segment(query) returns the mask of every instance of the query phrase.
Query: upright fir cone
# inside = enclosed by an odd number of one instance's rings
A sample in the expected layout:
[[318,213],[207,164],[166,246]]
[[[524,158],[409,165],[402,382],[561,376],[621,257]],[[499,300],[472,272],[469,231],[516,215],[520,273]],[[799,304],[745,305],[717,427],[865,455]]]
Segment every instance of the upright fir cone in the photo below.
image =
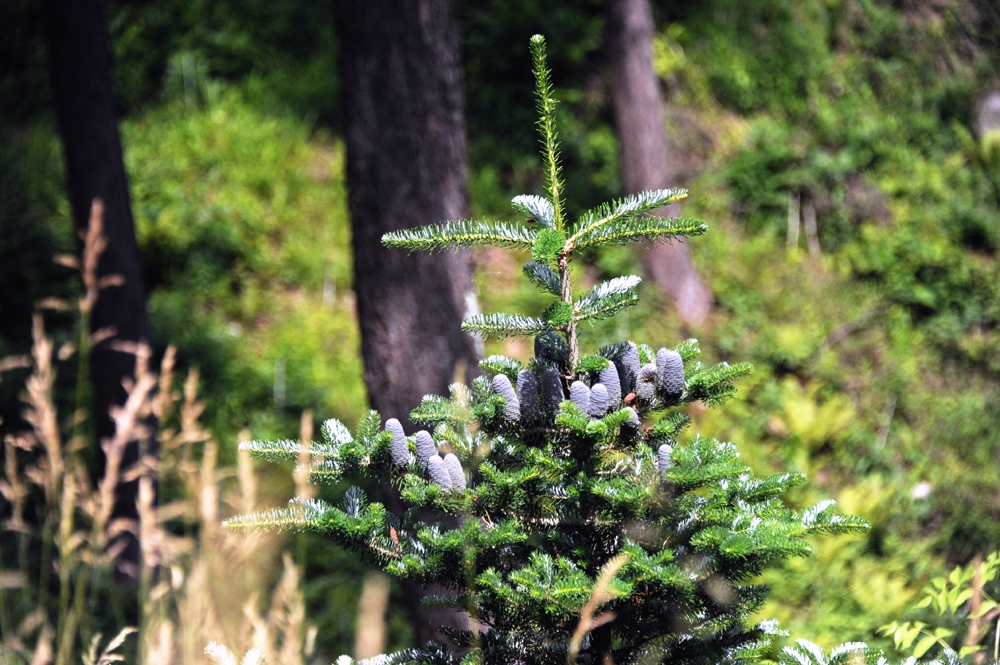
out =
[[526,424],[537,424],[541,419],[542,414],[539,399],[539,390],[537,378],[532,370],[523,370],[518,374],[516,391],[519,400],[522,418]]
[[466,482],[463,470],[459,458],[453,453],[449,453],[443,459],[444,465],[448,472],[451,482],[453,490],[466,490]]
[[560,404],[564,401],[565,397],[563,390],[562,381],[558,371],[553,369],[547,369],[542,372],[541,379],[541,386],[542,400],[547,421],[554,420],[559,411]]
[[661,476],[665,474],[667,470],[672,464],[671,456],[673,447],[668,444],[661,444],[658,449],[657,462],[657,469]]
[[608,367],[600,371],[599,376],[599,382],[604,385],[607,390],[608,396],[608,410],[616,410],[619,406],[623,397],[619,375],[617,369],[612,363]]
[[426,430],[420,430],[415,434],[416,444],[416,454],[421,468],[426,469],[428,464],[428,460],[437,453],[437,449],[431,435]]
[[440,487],[445,492],[450,492],[452,488],[451,476],[442,459],[439,455],[435,454],[428,458],[427,469],[432,481]]
[[638,399],[647,402],[652,401],[655,391],[656,369],[654,365],[649,364],[642,367],[639,371],[634,391]]
[[600,382],[590,388],[590,400],[588,414],[595,418],[600,418],[604,416],[608,409],[609,396],[607,388]]
[[657,387],[665,402],[677,402],[681,397],[684,390],[684,371],[683,362],[679,354],[675,351],[662,348],[656,353]]
[[634,342],[628,342],[628,349],[615,363],[619,375],[620,385],[623,394],[627,394],[636,390],[636,385],[640,369],[640,361],[638,348]]
[[570,387],[570,399],[584,414],[589,414],[590,410],[591,390],[581,381],[577,380],[572,383]]
[[513,386],[507,376],[503,374],[497,374],[492,381],[492,385],[493,391],[502,396],[505,400],[505,408],[504,415],[506,420],[510,422],[516,422],[520,420],[521,411],[519,402]]
[[405,466],[409,463],[410,455],[404,431],[400,422],[394,418],[386,420],[385,426],[385,430],[392,433],[393,439],[390,450],[392,461],[397,466]]

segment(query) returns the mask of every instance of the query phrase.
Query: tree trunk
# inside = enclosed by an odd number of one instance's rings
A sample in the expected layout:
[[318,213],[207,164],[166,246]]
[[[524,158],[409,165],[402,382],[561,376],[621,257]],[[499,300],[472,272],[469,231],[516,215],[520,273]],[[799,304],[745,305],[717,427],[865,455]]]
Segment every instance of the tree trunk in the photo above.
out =
[[[649,0],[609,0],[607,33],[610,61],[613,105],[621,151],[621,175],[626,193],[632,194],[644,190],[677,186],[679,174],[671,160],[663,120],[663,102],[658,80],[653,68],[652,57],[653,17]],[[698,274],[686,245],[676,241],[668,245],[656,245],[643,255],[647,273],[674,303],[681,318],[688,326],[702,322],[712,308],[712,294]]]
[[[87,227],[92,201],[98,197],[104,201],[103,233],[108,242],[97,266],[97,277],[120,275],[125,283],[102,289],[89,318],[91,332],[114,329],[115,336],[94,346],[90,353],[90,376],[95,433],[98,441],[114,436],[114,424],[109,415],[111,408],[125,404],[126,394],[122,381],[134,375],[135,355],[112,349],[112,341],[149,342],[149,327],[139,251],[137,245],[113,97],[109,38],[103,3],[99,0],[45,0],[48,55],[53,95],[62,139],[69,196],[76,228],[82,231]],[[136,517],[137,480],[119,486],[114,516]],[[138,558],[137,541],[133,538],[120,561],[119,572],[129,576]],[[138,443],[131,444],[123,462],[129,466],[138,459]],[[97,446],[98,478],[104,473],[104,454]]]
[[[445,394],[457,370],[476,371],[478,358],[474,340],[460,331],[460,320],[475,306],[468,253],[416,254],[382,248],[381,237],[385,232],[467,216],[467,170],[457,18],[451,0],[338,0],[336,21],[340,50],[341,84],[347,154],[347,178],[353,237],[356,294],[367,386],[372,406],[386,418],[397,417],[410,432],[408,414],[427,393]],[[437,638],[435,624],[468,628],[468,618],[419,605],[420,587],[405,588],[419,641]],[[399,509],[398,495],[386,488],[391,509]]]

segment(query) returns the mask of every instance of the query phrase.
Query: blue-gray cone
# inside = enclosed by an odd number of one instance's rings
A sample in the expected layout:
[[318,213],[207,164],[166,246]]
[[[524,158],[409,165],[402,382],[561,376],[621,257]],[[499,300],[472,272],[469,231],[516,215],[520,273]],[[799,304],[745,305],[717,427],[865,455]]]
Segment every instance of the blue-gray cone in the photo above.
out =
[[537,379],[532,371],[528,370],[523,370],[518,374],[516,391],[519,400],[522,418],[526,424],[534,424],[540,421],[542,415],[539,397],[539,389]]
[[416,444],[416,455],[420,464],[421,468],[426,469],[428,464],[428,460],[438,452],[432,437],[426,430],[420,430],[415,434]]
[[562,385],[562,381],[557,370],[552,369],[548,369],[542,372],[541,379],[541,386],[542,400],[547,422],[554,420],[559,411],[559,406],[565,398]]
[[410,456],[404,430],[400,422],[394,418],[386,420],[385,426],[385,430],[392,433],[393,439],[390,450],[392,461],[397,466],[406,466],[409,462]]
[[609,364],[608,367],[600,371],[599,376],[599,382],[605,386],[608,394],[608,410],[616,410],[619,406],[623,397],[618,372],[615,366]]
[[453,490],[462,490],[466,489],[466,482],[463,470],[461,466],[460,461],[456,455],[452,453],[448,453],[443,459],[444,465],[448,472],[451,482]]
[[655,392],[656,368],[652,364],[644,366],[640,369],[634,391],[638,399],[645,402],[649,402],[653,399]]
[[637,346],[632,342],[628,342],[628,349],[621,358],[615,361],[616,368],[619,375],[620,385],[622,392],[626,395],[630,392],[634,392],[640,369],[640,360]]
[[452,483],[450,475],[442,459],[439,455],[435,454],[428,459],[427,468],[431,480],[440,487],[445,492],[450,492],[452,489]]
[[577,380],[572,383],[570,387],[570,399],[584,414],[590,414],[590,406],[591,390],[581,381]]
[[665,474],[665,473],[672,463],[671,456],[673,447],[668,444],[663,444],[659,446],[657,456],[657,469],[661,476]]
[[520,418],[520,405],[514,389],[509,379],[503,374],[497,374],[492,381],[492,385],[493,391],[502,396],[505,400],[505,406],[504,415],[505,419],[511,422],[517,422]]
[[602,383],[598,383],[590,388],[590,401],[588,413],[595,418],[600,418],[604,416],[608,409],[608,390]]
[[660,392],[661,398],[666,402],[677,402],[684,392],[684,371],[683,362],[679,354],[675,351],[662,348],[656,353],[657,388]]
[[628,418],[622,423],[621,428],[626,435],[630,437],[635,436],[638,432],[641,426],[638,415],[634,408],[630,406],[625,409],[630,412]]

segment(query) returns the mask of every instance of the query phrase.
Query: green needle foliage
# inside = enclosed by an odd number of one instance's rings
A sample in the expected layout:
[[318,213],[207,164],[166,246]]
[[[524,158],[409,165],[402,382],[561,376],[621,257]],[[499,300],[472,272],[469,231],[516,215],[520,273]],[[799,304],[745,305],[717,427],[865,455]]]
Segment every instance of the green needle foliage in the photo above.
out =
[[[782,502],[782,494],[805,479],[793,472],[758,478],[742,460],[734,444],[696,435],[681,438],[690,421],[683,406],[697,400],[714,407],[733,397],[735,380],[750,371],[749,365],[702,365],[697,342],[691,339],[670,350],[624,341],[580,357],[577,323],[610,316],[636,303],[639,276],[618,277],[574,297],[570,266],[576,252],[591,247],[640,239],[661,241],[704,233],[702,222],[647,216],[651,212],[686,195],[682,190],[657,190],[625,198],[584,214],[574,225],[565,222],[552,93],[542,36],[532,38],[547,197],[518,196],[513,207],[526,216],[526,223],[455,222],[386,234],[386,246],[431,251],[476,244],[531,246],[533,261],[523,267],[529,281],[556,299],[541,318],[491,313],[467,319],[464,330],[488,337],[535,336],[535,356],[528,365],[497,355],[481,362],[486,374],[468,386],[452,385],[449,397],[427,396],[409,419],[426,428],[407,437],[394,419],[383,425],[379,413],[366,414],[353,435],[335,420],[323,427],[324,440],[308,448],[313,480],[327,482],[363,476],[393,483],[412,509],[399,516],[352,488],[340,506],[296,499],[287,509],[229,519],[229,528],[296,528],[322,532],[374,559],[393,575],[448,590],[433,601],[467,612],[488,631],[448,631],[442,641],[388,656],[391,663],[606,663],[662,662],[681,663],[754,662],[761,658],[776,627],[749,621],[765,600],[768,590],[753,581],[766,568],[809,552],[808,535],[866,530],[865,521],[837,513],[831,500],[797,513]],[[261,459],[304,459],[296,442],[248,443],[244,447]],[[435,512],[460,517],[460,526],[448,529],[418,518]]]

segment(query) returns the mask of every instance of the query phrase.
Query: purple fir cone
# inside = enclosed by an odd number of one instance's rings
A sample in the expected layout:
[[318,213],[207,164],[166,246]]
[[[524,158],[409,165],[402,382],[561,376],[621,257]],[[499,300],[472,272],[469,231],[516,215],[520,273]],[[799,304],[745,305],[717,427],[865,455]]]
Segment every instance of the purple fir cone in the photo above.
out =
[[390,450],[392,461],[397,466],[405,466],[409,464],[410,454],[407,443],[405,433],[401,424],[397,419],[391,418],[385,422],[385,430],[392,433],[393,439]]
[[504,418],[510,422],[517,422],[520,418],[520,405],[514,389],[510,381],[506,375],[499,374],[493,377],[492,384],[493,391],[502,396],[505,400]]

